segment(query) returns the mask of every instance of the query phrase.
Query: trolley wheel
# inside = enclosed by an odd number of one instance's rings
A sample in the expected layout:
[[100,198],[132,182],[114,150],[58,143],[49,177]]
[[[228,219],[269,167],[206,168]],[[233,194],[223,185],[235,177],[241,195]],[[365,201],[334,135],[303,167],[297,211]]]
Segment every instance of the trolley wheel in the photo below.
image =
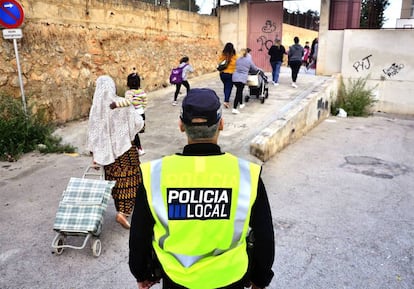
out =
[[59,245],[59,248],[55,248],[54,251],[57,255],[61,255],[63,253],[64,249],[65,248],[61,247],[60,246],[63,246],[64,245],[64,241],[65,239],[63,235],[59,235],[59,236],[56,240],[54,244],[54,246],[58,247]]
[[260,100],[260,101],[262,105],[265,101],[265,97],[261,97]]
[[92,250],[93,256],[98,257],[100,256],[102,249],[102,247],[100,239],[95,239],[92,244]]
[[244,100],[246,101],[244,102],[248,102],[250,97],[249,96],[245,96]]

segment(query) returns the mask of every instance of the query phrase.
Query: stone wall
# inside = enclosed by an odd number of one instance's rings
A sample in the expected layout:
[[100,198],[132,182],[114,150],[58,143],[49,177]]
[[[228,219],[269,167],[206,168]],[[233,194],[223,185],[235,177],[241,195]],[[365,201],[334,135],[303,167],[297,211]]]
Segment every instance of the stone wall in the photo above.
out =
[[[150,91],[170,85],[168,79],[171,68],[178,65],[179,59],[184,55],[188,55],[195,70],[192,77],[215,71],[217,55],[223,47],[218,37],[218,21],[216,17],[199,15],[194,13],[152,5],[137,1],[83,1],[79,0],[63,1],[42,1],[21,1],[25,14],[25,20],[22,26],[23,38],[18,40],[18,48],[23,80],[23,86],[28,106],[35,110],[44,109],[50,121],[60,123],[81,118],[88,115],[95,86],[95,80],[100,75],[109,74],[116,80],[118,87],[118,94],[123,94],[126,88],[126,77],[134,66],[143,78],[142,85],[145,90]],[[18,78],[16,60],[12,40],[2,39],[0,47],[0,95],[8,94],[20,98],[21,94]]]

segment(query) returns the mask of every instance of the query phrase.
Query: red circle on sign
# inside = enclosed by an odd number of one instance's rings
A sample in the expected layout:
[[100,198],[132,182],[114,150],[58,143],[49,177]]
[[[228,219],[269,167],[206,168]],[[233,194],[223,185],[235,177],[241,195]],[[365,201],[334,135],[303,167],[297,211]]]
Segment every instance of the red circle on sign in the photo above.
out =
[[10,3],[16,6],[19,11],[19,15],[20,14],[18,18],[16,18],[16,23],[12,24],[8,23],[5,23],[1,18],[0,20],[0,24],[5,27],[9,29],[16,28],[20,26],[23,22],[24,18],[24,12],[22,6],[17,1],[13,0],[0,0],[0,9],[3,9],[4,11],[4,7],[3,5],[7,3]]

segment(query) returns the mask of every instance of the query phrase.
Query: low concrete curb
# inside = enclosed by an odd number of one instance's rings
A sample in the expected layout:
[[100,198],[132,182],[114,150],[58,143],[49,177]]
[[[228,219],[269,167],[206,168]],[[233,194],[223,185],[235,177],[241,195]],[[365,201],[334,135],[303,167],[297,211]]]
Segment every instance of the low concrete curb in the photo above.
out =
[[330,114],[331,103],[336,100],[339,80],[339,76],[334,76],[327,79],[322,79],[313,86],[299,95],[296,99],[285,106],[279,112],[266,128],[261,131],[250,143],[250,153],[258,158],[262,161],[267,161],[274,155],[288,145],[292,143],[313,128],[323,120],[327,118]]

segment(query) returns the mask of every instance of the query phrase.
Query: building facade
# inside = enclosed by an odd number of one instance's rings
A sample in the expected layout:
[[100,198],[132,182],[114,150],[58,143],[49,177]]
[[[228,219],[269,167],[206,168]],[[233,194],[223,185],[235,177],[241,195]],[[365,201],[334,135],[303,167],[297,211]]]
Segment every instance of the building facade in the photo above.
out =
[[401,19],[405,19],[414,18],[414,0],[402,0],[401,16]]

